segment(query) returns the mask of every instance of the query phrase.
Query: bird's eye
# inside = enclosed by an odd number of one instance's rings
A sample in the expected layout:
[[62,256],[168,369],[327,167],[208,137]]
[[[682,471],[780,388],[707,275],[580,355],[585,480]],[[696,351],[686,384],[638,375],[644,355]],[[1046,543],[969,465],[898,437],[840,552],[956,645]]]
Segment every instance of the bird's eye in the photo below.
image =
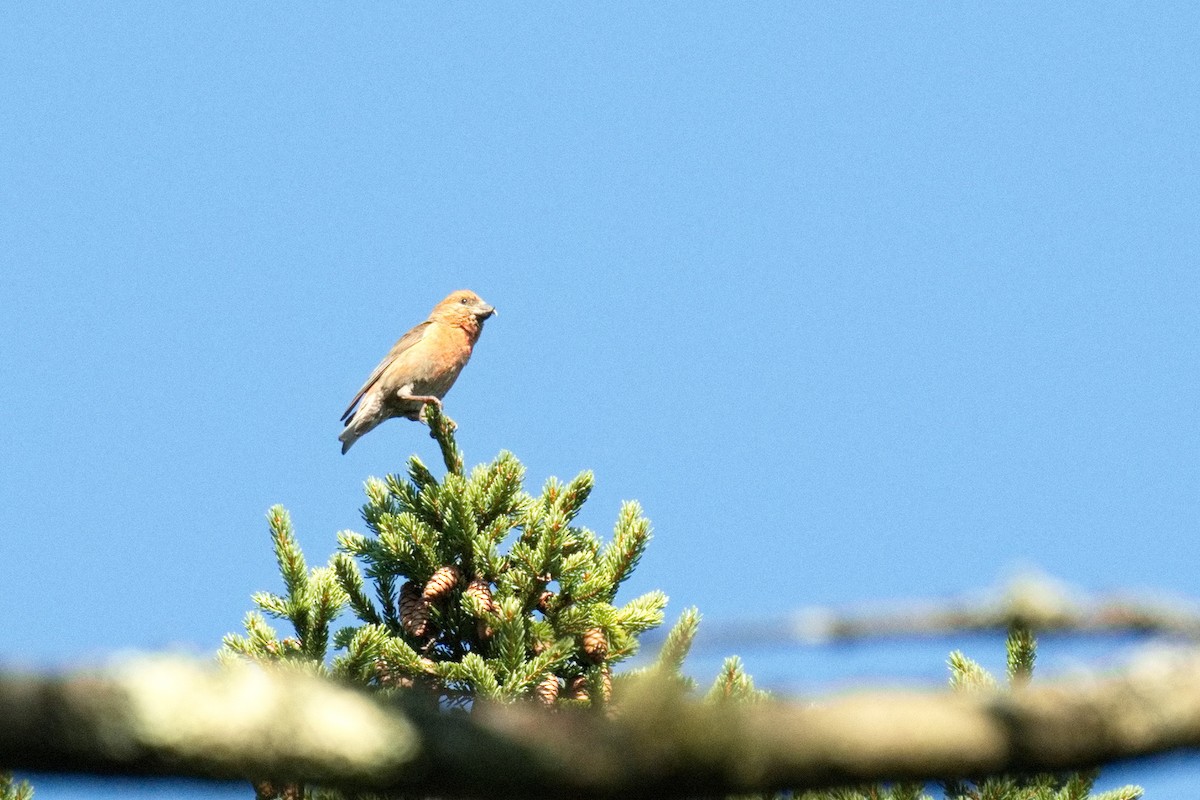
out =
[[468,298],[464,297],[460,300],[460,304],[466,305],[469,303]]

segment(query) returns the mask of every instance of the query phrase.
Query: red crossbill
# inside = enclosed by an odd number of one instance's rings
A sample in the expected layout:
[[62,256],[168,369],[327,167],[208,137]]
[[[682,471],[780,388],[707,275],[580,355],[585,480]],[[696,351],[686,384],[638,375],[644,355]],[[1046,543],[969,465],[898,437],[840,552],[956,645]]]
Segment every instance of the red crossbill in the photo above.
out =
[[495,309],[470,290],[461,290],[452,293],[434,307],[428,319],[408,331],[393,347],[371,374],[341,417],[346,426],[339,437],[344,455],[356,440],[387,419],[398,417],[419,420],[426,404],[432,403],[441,408],[441,401],[465,366],[480,335],[484,321],[495,313]]

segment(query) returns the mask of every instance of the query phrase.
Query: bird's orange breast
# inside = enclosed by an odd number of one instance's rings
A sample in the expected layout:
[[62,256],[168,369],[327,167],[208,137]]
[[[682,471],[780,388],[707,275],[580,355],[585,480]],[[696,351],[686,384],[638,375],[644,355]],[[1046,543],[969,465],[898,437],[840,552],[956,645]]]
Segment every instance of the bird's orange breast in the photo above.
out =
[[440,397],[446,393],[470,358],[474,342],[477,337],[460,327],[435,321],[426,330],[422,339],[404,352],[391,366],[385,379],[388,388],[397,388],[411,383],[415,394],[430,394]]

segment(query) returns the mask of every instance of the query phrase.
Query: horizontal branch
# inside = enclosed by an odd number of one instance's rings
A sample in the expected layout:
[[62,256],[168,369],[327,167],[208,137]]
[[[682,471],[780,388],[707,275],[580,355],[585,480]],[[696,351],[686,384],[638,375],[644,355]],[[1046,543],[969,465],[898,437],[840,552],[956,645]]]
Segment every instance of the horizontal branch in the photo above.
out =
[[474,714],[445,714],[410,701],[384,702],[377,697],[307,676],[246,668],[215,670],[176,660],[139,660],[105,673],[73,677],[0,676],[0,767],[35,771],[293,781],[364,790],[417,792],[446,797],[680,797],[909,779],[968,778],[1004,772],[1051,771],[1089,767],[1121,759],[1200,746],[1200,653],[1147,655],[1123,675],[1030,686],[1013,694],[905,692],[852,694],[817,704],[789,702],[715,706],[682,699],[662,682],[631,683],[611,719],[594,713],[552,713],[527,705],[479,708]]
[[1200,641],[1200,610],[1195,603],[1129,595],[1087,596],[1042,575],[1024,575],[993,596],[914,604],[889,604],[887,609],[851,611],[826,608],[803,609],[783,618],[737,622],[707,621],[700,641],[706,649],[729,649],[759,642],[774,645],[784,642],[819,645],[877,639],[945,636],[956,633],[978,631],[1003,631],[1016,622],[1036,630],[1039,634],[1060,633],[1091,635],[1140,633],[1161,635]]

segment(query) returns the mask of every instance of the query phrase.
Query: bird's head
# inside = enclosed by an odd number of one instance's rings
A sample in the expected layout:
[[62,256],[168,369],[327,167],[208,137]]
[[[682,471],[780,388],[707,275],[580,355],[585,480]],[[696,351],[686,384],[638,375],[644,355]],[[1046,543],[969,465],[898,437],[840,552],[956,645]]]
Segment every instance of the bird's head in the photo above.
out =
[[452,293],[439,303],[433,310],[430,317],[457,324],[479,324],[496,313],[495,308],[487,303],[475,293],[469,290],[459,290]]

